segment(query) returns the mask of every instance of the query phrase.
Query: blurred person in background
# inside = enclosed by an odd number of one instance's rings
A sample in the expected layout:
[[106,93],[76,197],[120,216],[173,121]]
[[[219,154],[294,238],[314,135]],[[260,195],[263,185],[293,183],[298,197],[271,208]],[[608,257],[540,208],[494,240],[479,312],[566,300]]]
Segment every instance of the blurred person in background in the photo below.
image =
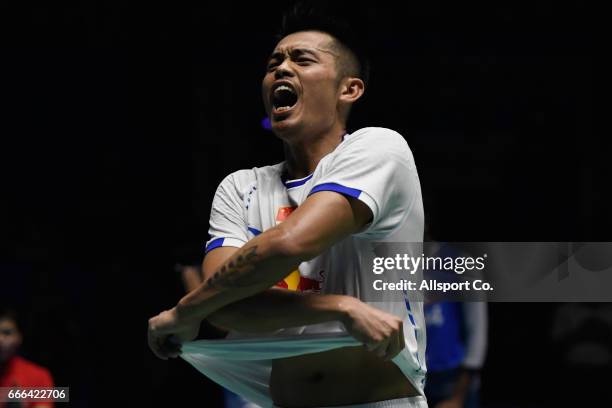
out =
[[[427,337],[426,359],[428,370],[428,374],[425,391],[429,403],[432,408],[479,408],[480,371],[484,363],[487,347],[487,336],[488,318],[486,302],[455,302],[438,299],[427,303],[424,306]],[[460,251],[447,243],[434,241],[429,221],[425,226],[425,238],[427,242],[425,249],[429,255],[444,258],[449,257],[454,258],[463,255]],[[430,270],[426,272],[439,278],[443,271]]]
[[[53,380],[49,370],[30,361],[22,357],[17,354],[18,350],[22,343],[23,337],[19,326],[16,312],[10,309],[2,308],[0,311],[0,387],[35,387],[48,388],[54,386]],[[6,403],[0,402],[0,408],[18,407],[23,408],[46,408],[54,406],[53,402],[43,401],[37,402],[14,402]]]
[[425,390],[428,400],[433,408],[479,408],[480,377],[479,372],[483,365],[485,357],[487,344],[487,304],[483,302],[437,302],[425,305],[425,311],[427,330],[427,348],[426,355],[429,372]]

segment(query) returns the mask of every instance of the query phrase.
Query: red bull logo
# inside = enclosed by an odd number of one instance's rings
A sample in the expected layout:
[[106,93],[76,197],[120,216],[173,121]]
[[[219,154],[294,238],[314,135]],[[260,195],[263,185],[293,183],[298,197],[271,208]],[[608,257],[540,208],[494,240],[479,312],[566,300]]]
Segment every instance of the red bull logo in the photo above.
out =
[[281,281],[276,284],[275,286],[291,290],[303,292],[307,292],[320,293],[321,289],[321,282],[317,280],[304,277],[300,275],[298,270],[295,270],[289,275]]
[[[321,288],[321,281],[301,276],[299,270],[295,270],[286,277],[275,285],[275,286],[295,291],[320,293]],[[297,207],[280,207],[277,212],[276,219],[276,223],[278,224],[286,220],[287,218]],[[323,277],[323,271],[319,274]]]

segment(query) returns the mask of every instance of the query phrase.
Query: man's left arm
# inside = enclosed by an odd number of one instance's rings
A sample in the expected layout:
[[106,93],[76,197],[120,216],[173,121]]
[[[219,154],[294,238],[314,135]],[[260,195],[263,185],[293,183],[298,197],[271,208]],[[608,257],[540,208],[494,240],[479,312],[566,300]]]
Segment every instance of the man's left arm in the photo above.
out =
[[225,306],[268,289],[286,276],[302,262],[313,258],[347,236],[361,231],[372,218],[372,213],[368,206],[359,200],[330,191],[320,191],[307,198],[283,223],[264,232],[248,242],[231,256],[226,262],[197,288],[182,298],[175,307],[149,320],[149,343],[156,355],[170,336],[177,336],[181,341],[190,340],[195,337],[200,321]]

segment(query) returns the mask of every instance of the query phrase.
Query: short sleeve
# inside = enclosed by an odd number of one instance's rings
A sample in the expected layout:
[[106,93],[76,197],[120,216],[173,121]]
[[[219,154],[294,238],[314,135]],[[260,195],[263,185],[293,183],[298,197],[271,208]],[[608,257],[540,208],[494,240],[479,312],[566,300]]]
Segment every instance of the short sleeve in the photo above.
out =
[[245,220],[244,205],[243,200],[238,187],[235,182],[235,175],[233,174],[227,177],[221,182],[216,191],[213,201],[209,223],[209,231],[210,239],[206,244],[205,252],[207,253],[216,248],[224,246],[237,247],[241,247],[248,241],[247,232],[247,224]]
[[412,154],[406,142],[401,135],[391,130],[382,128],[366,128],[351,134],[339,147],[337,153],[309,193],[312,194],[321,191],[334,191],[360,200],[369,207],[373,215],[372,223],[359,234],[369,238],[385,238],[403,222],[418,195],[420,199],[420,188]]

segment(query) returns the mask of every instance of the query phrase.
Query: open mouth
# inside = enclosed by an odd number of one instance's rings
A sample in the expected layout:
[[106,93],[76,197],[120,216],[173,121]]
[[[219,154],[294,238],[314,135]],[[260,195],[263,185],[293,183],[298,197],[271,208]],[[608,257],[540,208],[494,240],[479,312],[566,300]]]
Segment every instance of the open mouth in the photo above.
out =
[[285,113],[289,111],[297,104],[298,98],[296,91],[290,86],[283,84],[281,84],[274,89],[272,96],[272,105],[274,114],[280,114]]

